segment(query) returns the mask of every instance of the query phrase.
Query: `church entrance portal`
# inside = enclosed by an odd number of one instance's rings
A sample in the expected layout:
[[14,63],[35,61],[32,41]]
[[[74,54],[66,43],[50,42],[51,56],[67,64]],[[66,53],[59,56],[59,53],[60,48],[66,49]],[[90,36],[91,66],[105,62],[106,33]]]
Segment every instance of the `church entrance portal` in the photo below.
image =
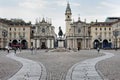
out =
[[81,42],[78,42],[78,50],[82,49],[81,48]]
[[41,49],[46,49],[46,47],[45,42],[42,42]]

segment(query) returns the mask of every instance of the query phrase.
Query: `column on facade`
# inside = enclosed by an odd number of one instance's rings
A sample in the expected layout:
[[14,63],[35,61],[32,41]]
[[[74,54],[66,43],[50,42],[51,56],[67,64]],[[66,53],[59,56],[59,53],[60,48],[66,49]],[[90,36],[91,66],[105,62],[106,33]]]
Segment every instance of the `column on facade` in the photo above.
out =
[[37,48],[41,47],[40,46],[39,44],[40,44],[39,40],[37,38]]
[[74,40],[70,39],[69,46],[72,50],[73,45],[73,42],[72,41]]
[[54,48],[54,40],[52,38],[52,42],[51,45],[52,43],[51,48]]
[[67,39],[67,48],[71,48],[69,46],[69,39]]
[[52,46],[52,40],[50,38],[50,49]]
[[90,43],[91,45],[90,41],[91,42],[90,36],[89,38],[89,43],[88,44],[89,48],[88,46],[89,50],[91,47]]
[[86,38],[84,38],[84,49],[86,49],[86,44],[87,46],[86,42]]
[[37,48],[37,39],[35,39],[35,48]]
[[39,48],[41,48],[41,39],[39,39]]
[[47,48],[50,48],[50,39],[47,39]]
[[75,48],[75,40],[74,42],[75,38],[73,38],[73,48]]
[[74,48],[77,49],[77,39],[74,39]]
[[35,40],[33,40],[33,46],[35,49]]

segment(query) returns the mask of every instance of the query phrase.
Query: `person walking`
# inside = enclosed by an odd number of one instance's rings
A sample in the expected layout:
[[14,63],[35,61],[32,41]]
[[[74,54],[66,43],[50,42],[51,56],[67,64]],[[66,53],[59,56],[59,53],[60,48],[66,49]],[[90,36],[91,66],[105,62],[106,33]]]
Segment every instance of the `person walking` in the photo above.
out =
[[9,47],[7,50],[9,54]]
[[14,52],[16,55],[16,48],[14,48]]
[[98,46],[97,50],[99,54],[100,51],[100,48]]

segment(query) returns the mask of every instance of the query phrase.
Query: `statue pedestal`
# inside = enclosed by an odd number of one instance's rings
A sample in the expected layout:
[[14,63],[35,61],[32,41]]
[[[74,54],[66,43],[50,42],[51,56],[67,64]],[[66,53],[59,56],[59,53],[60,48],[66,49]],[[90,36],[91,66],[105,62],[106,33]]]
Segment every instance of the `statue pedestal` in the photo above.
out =
[[64,41],[62,40],[58,40],[58,48],[64,48]]
[[64,42],[65,42],[64,38],[60,37],[57,39],[58,44],[58,48],[64,48]]

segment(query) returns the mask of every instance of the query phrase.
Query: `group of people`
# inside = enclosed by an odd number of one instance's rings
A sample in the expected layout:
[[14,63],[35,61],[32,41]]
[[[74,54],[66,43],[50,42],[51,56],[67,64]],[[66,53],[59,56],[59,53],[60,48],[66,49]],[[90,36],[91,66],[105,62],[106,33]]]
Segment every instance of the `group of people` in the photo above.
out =
[[[16,53],[17,48],[13,48],[15,55]],[[7,48],[7,52],[9,53],[10,52],[10,48]]]

